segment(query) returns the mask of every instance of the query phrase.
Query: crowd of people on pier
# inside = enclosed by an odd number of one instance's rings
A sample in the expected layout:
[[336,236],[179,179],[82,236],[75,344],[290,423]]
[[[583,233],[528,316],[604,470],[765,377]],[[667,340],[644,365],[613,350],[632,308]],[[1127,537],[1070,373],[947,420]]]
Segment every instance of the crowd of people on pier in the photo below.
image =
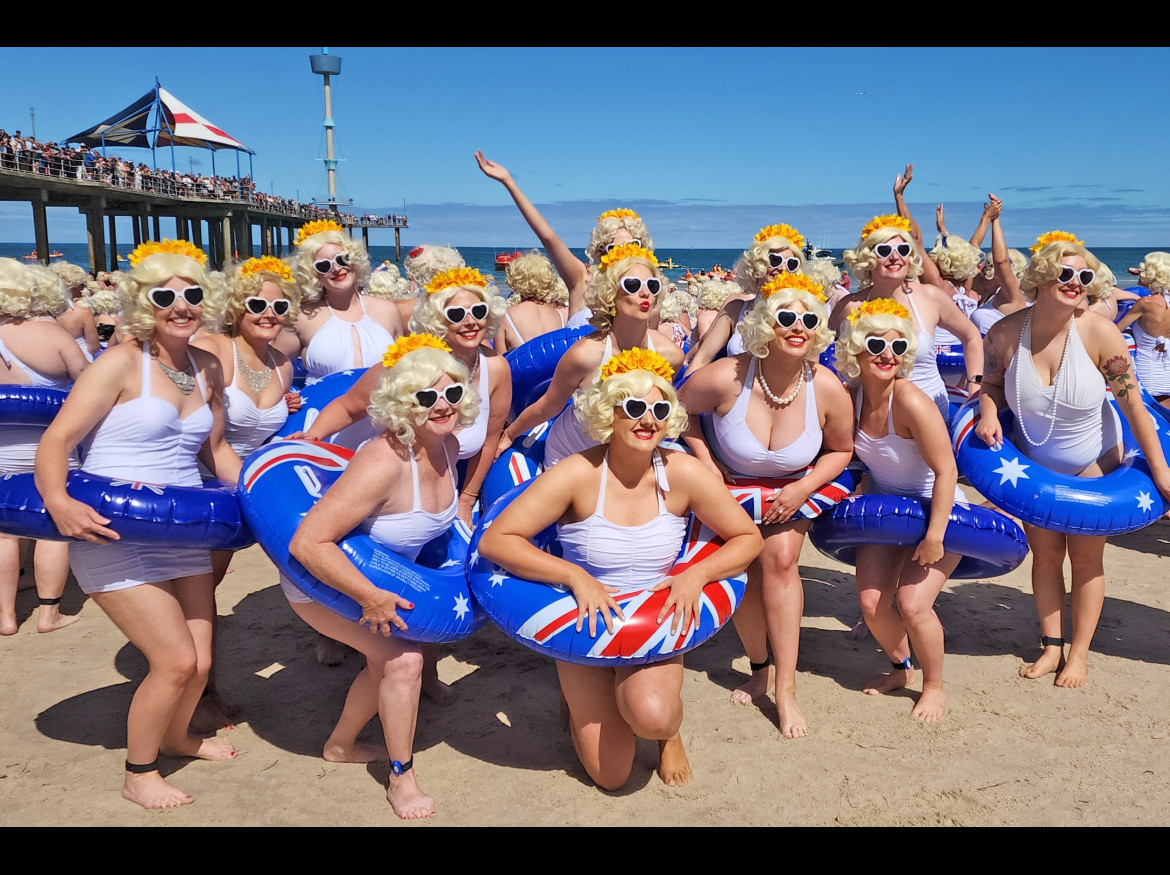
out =
[[[798,658],[805,601],[799,555],[813,521],[843,499],[829,488],[863,466],[866,494],[912,498],[924,508],[924,534],[915,544],[863,543],[856,552],[858,632],[872,634],[890,665],[862,690],[876,696],[916,686],[910,717],[929,724],[946,717],[945,632],[934,602],[963,557],[944,542],[953,505],[966,504],[949,432],[954,393],[975,398],[982,417],[974,432],[990,447],[1013,437],[1032,463],[1090,481],[1119,467],[1122,416],[1148,466],[1152,489],[1170,503],[1170,470],[1147,414],[1124,337],[1114,323],[1120,294],[1110,270],[1071,232],[1047,232],[1026,255],[1007,249],[1002,202],[992,194],[970,240],[949,234],[941,206],[932,248],[905,203],[910,165],[894,185],[894,212],[867,221],[844,259],[850,277],[826,259],[806,258],[805,236],[789,223],[767,223],[746,242],[735,269],[672,283],[662,271],[644,218],[623,207],[600,215],[581,257],[563,241],[502,165],[476,153],[481,172],[503,186],[546,251],[513,259],[501,281],[468,267],[454,248],[420,245],[398,266],[372,267],[366,247],[330,218],[305,223],[289,258],[256,257],[215,273],[201,250],[182,240],[137,246],[125,274],[97,278],[0,259],[0,384],[72,388],[48,429],[0,428],[1,470],[32,473],[45,507],[68,544],[38,541],[33,561],[41,632],[56,632],[77,620],[59,612],[68,573],[150,663],[129,707],[122,796],[147,808],[175,808],[193,800],[159,772],[159,755],[231,761],[234,704],[225,701],[215,680],[237,667],[217,664],[215,590],[230,566],[232,551],[122,543],[115,523],[66,491],[70,470],[173,486],[237,482],[246,458],[283,429],[300,407],[293,366],[314,382],[351,369],[363,374],[290,439],[334,442],[355,451],[346,469],[302,520],[285,551],[319,582],[357,603],[361,620],[349,620],[281,574],[279,583],[292,611],[317,633],[318,658],[339,663],[347,645],[363,657],[333,731],[320,741],[323,759],[340,763],[390,762],[387,801],[402,819],[430,817],[437,805],[421,788],[412,753],[421,695],[445,702],[455,693],[437,678],[438,647],[409,637],[411,595],[377,588],[338,545],[355,529],[407,562],[451,528],[468,532],[487,511],[481,495],[493,465],[547,427],[542,473],[482,531],[477,551],[506,573],[563,587],[576,601],[576,628],[597,636],[626,620],[617,593],[636,585],[666,594],[657,622],[686,627],[699,616],[706,583],[746,574],[744,595],[732,619],[751,669],[730,698],[746,706],[774,694],[780,736],[800,739],[818,723],[798,702]],[[608,791],[627,785],[638,736],[658,742],[662,782],[676,787],[692,777],[682,735],[684,656],[613,668],[557,659],[572,748],[589,778]],[[1069,534],[1026,522],[1042,649],[1018,674],[1073,689],[1087,683],[1091,645],[1104,602],[1103,534]],[[1146,294],[1121,324],[1133,327],[1140,382],[1170,407],[1170,254],[1154,252],[1137,269]],[[514,406],[515,371],[504,353],[561,335],[566,341],[541,393]],[[7,534],[0,537],[0,635],[16,633],[21,544]],[[0,166],[29,172],[54,166],[38,151],[0,132]],[[712,548],[672,573],[691,515],[716,535]],[[732,495],[737,486],[767,481],[774,490],[754,518]],[[941,346],[962,350],[962,369],[939,368]],[[357,740],[373,716],[381,718],[380,743]],[[532,540],[552,528],[561,550],[538,550]],[[1005,435],[999,413],[1014,413],[1018,432]],[[1065,557],[1071,560],[1071,611],[1066,611]]]

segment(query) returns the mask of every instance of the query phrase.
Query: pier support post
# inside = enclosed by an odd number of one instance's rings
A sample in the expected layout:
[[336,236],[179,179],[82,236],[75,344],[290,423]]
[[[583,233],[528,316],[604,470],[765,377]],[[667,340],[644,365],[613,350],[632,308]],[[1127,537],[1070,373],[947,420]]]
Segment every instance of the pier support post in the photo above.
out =
[[90,272],[95,276],[97,272],[108,270],[107,263],[107,253],[103,222],[104,198],[99,200],[85,212],[87,227],[87,239],[89,251]]
[[400,263],[402,259],[401,253],[400,227],[396,226],[394,227],[395,243],[395,260]]
[[46,205],[48,194],[47,190],[40,190],[31,200],[34,224],[35,249],[39,262],[44,265],[48,265],[50,261],[50,251],[48,239]]
[[110,249],[110,266],[109,270],[118,270],[118,247],[116,233],[116,216],[112,213],[107,217],[108,223],[108,234]]
[[153,222],[153,240],[157,242],[161,240],[162,238],[160,222],[160,218],[157,214],[152,216]]
[[197,248],[202,249],[202,219],[196,218],[191,220],[192,241]]
[[368,253],[369,247],[369,228],[363,225],[362,232],[363,241]]
[[138,215],[130,214],[131,223],[132,237],[135,248],[142,243],[141,234],[141,227]]
[[222,232],[221,234],[222,248],[221,257],[224,267],[232,258],[233,251],[232,244],[232,230],[231,219],[230,214],[222,219],[221,228]]

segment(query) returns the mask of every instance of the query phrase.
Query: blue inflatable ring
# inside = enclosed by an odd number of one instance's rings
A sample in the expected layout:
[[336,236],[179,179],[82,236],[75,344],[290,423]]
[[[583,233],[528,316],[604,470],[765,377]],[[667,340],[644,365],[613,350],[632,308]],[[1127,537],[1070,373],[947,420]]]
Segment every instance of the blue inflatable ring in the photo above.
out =
[[[596,638],[590,637],[587,623],[576,632],[578,605],[572,593],[555,586],[515,577],[479,555],[477,547],[483,532],[515,497],[528,487],[530,480],[509,491],[488,510],[473,535],[467,573],[474,596],[496,625],[513,639],[539,653],[568,663],[615,668],[637,666],[662,661],[697,647],[721,629],[741,602],[746,584],[746,575],[709,583],[704,587],[698,621],[672,635],[670,618],[659,624],[656,619],[670,591],[630,590],[613,595],[626,617],[625,623],[614,619],[614,632],[610,634],[599,620]],[[714,534],[692,517],[677,561],[670,573],[677,573],[708,555],[721,544]],[[551,529],[537,541],[555,548]]]
[[[977,396],[961,408],[952,426],[952,439],[959,470],[973,487],[998,507],[1023,521],[1049,530],[1076,535],[1112,535],[1137,530],[1155,521],[1166,512],[1165,502],[1152,481],[1149,470],[1124,417],[1119,417],[1122,425],[1124,460],[1121,466],[1103,477],[1089,478],[1061,474],[1043,467],[1026,456],[1012,441],[1014,418],[1009,411],[1001,411],[1000,420],[1004,436],[1002,448],[995,452],[974,434],[980,416]],[[1164,450],[1167,446],[1167,421],[1150,413]]]
[[[904,547],[915,547],[924,537],[929,519],[929,502],[905,496],[869,494],[850,497],[813,522],[809,532],[810,541],[822,554],[848,565],[856,565],[858,544],[875,544]],[[950,577],[954,579],[981,579],[1006,574],[1020,565],[1028,552],[1027,540],[1021,527],[1005,515],[984,507],[955,502],[943,541],[946,552],[959,554],[963,557]]]
[[542,396],[550,383],[557,364],[565,353],[577,340],[594,332],[591,326],[564,328],[543,334],[505,353],[504,357],[510,366],[512,379],[512,405],[510,418],[513,419]]
[[[100,514],[111,521],[109,525],[125,543],[175,547],[199,547],[214,550],[236,550],[253,544],[251,533],[244,521],[235,489],[215,486],[193,487],[165,486],[105,477],[73,470],[67,477],[67,492],[73,498],[92,507]],[[36,488],[33,473],[0,475],[0,531],[13,536],[49,540],[69,540],[59,533]]]
[[[354,454],[351,450],[317,442],[281,440],[257,449],[245,462],[240,478],[240,503],[260,545],[282,574],[316,602],[355,622],[362,616],[358,602],[317,580],[289,554],[288,547],[303,516],[341,474]],[[487,617],[470,597],[464,570],[468,538],[460,522],[424,547],[416,562],[409,561],[378,544],[367,535],[356,530],[341,541],[338,547],[366,578],[380,588],[400,595],[416,605],[413,610],[398,610],[409,627],[406,632],[394,631],[395,636],[422,643],[440,643],[458,640],[476,631]]]
[[68,395],[69,389],[64,389],[13,384],[0,384],[0,426],[39,426],[46,427],[52,422]]
[[[800,478],[758,478],[735,476],[727,486],[731,494],[757,525],[761,524],[764,513],[782,487]],[[856,482],[852,471],[847,469],[834,480],[812,493],[793,518],[815,519],[834,507],[853,492]]]
[[281,430],[276,434],[276,438],[281,438],[291,434],[306,431],[320,413],[330,402],[343,395],[355,384],[367,369],[351,369],[332,374],[313,382],[306,384],[300,391],[302,405],[297,413],[290,414]]

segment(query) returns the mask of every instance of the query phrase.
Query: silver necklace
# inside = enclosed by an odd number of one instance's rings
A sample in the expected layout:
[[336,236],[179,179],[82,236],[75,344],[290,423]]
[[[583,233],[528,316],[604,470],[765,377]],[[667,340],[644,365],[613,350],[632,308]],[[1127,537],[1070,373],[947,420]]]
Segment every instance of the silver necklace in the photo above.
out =
[[196,381],[191,360],[188,355],[188,362],[185,368],[178,370],[167,366],[156,353],[155,358],[162,371],[183,395],[190,395],[195,387]]
[[480,356],[478,348],[475,352],[474,363],[469,368],[469,381],[474,379],[478,371],[480,363]]
[[235,350],[237,367],[240,371],[247,386],[254,394],[258,395],[269,385],[272,375],[272,369],[270,365],[265,365],[261,370],[253,370],[244,362],[238,345],[233,343]]
[[806,362],[801,368],[799,378],[795,387],[791,393],[782,398],[775,395],[770,388],[765,379],[763,372],[763,361],[757,362],[756,374],[759,380],[761,387],[769,401],[778,406],[782,407],[791,403],[796,397],[805,381],[805,374],[808,366]]
[[[1017,418],[1022,434],[1030,445],[1037,448],[1045,445],[1049,440],[1054,430],[1061,378],[1064,371],[1067,350],[1074,323],[1070,320],[1059,365],[1053,381],[1053,397],[1049,416],[1050,420],[1048,431],[1043,441],[1037,442],[1028,434],[1022,413],[1019,370],[1016,371],[1015,390],[1016,410],[1020,412]],[[1023,333],[1022,329],[1020,344],[1017,355],[1025,351],[1031,356],[1031,350],[1024,350]],[[1032,310],[1026,314],[1024,330],[1029,328]],[[1029,342],[1031,336],[1029,331]]]

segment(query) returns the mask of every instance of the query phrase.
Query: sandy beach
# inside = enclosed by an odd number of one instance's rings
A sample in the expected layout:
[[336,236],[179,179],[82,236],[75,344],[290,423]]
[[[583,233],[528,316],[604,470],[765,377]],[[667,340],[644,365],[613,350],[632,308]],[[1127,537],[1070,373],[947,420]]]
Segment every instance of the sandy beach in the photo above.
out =
[[[1029,825],[1162,825],[1170,805],[1170,698],[1165,695],[1170,654],[1170,598],[1164,574],[1170,524],[1164,520],[1138,533],[1117,537],[1106,547],[1107,597],[1085,688],[1071,691],[1017,677],[1017,666],[1037,653],[1037,625],[1029,585],[1030,560],[1010,575],[990,581],[951,581],[937,601],[947,632],[948,717],[937,725],[921,726],[908,718],[913,694],[869,698],[858,690],[887,664],[871,639],[856,642],[847,632],[858,616],[852,571],[805,547],[801,563],[807,597],[797,685],[810,737],[787,741],[778,734],[774,704],[741,708],[727,699],[748,668],[731,628],[687,657],[683,735],[696,777],[682,789],[667,788],[655,774],[656,746],[641,741],[632,780],[622,793],[605,793],[593,787],[577,763],[561,720],[553,665],[490,627],[446,649],[438,670],[457,695],[446,708],[423,699],[415,749],[420,784],[436,799],[439,814],[426,825]],[[241,754],[231,763],[164,760],[164,775],[197,798],[195,804],[170,812],[148,812],[120,798],[126,710],[146,662],[71,581],[63,606],[82,620],[68,629],[45,635],[35,633],[35,590],[19,592],[20,632],[0,641],[0,821],[9,826],[108,825],[401,825],[383,798],[386,766],[332,765],[318,755],[360,662],[353,654],[339,669],[316,664],[313,635],[287,607],[267,557],[256,546],[240,554],[219,592],[221,688],[244,711],[240,725],[226,733]],[[376,722],[365,731],[371,741],[380,735]]]

